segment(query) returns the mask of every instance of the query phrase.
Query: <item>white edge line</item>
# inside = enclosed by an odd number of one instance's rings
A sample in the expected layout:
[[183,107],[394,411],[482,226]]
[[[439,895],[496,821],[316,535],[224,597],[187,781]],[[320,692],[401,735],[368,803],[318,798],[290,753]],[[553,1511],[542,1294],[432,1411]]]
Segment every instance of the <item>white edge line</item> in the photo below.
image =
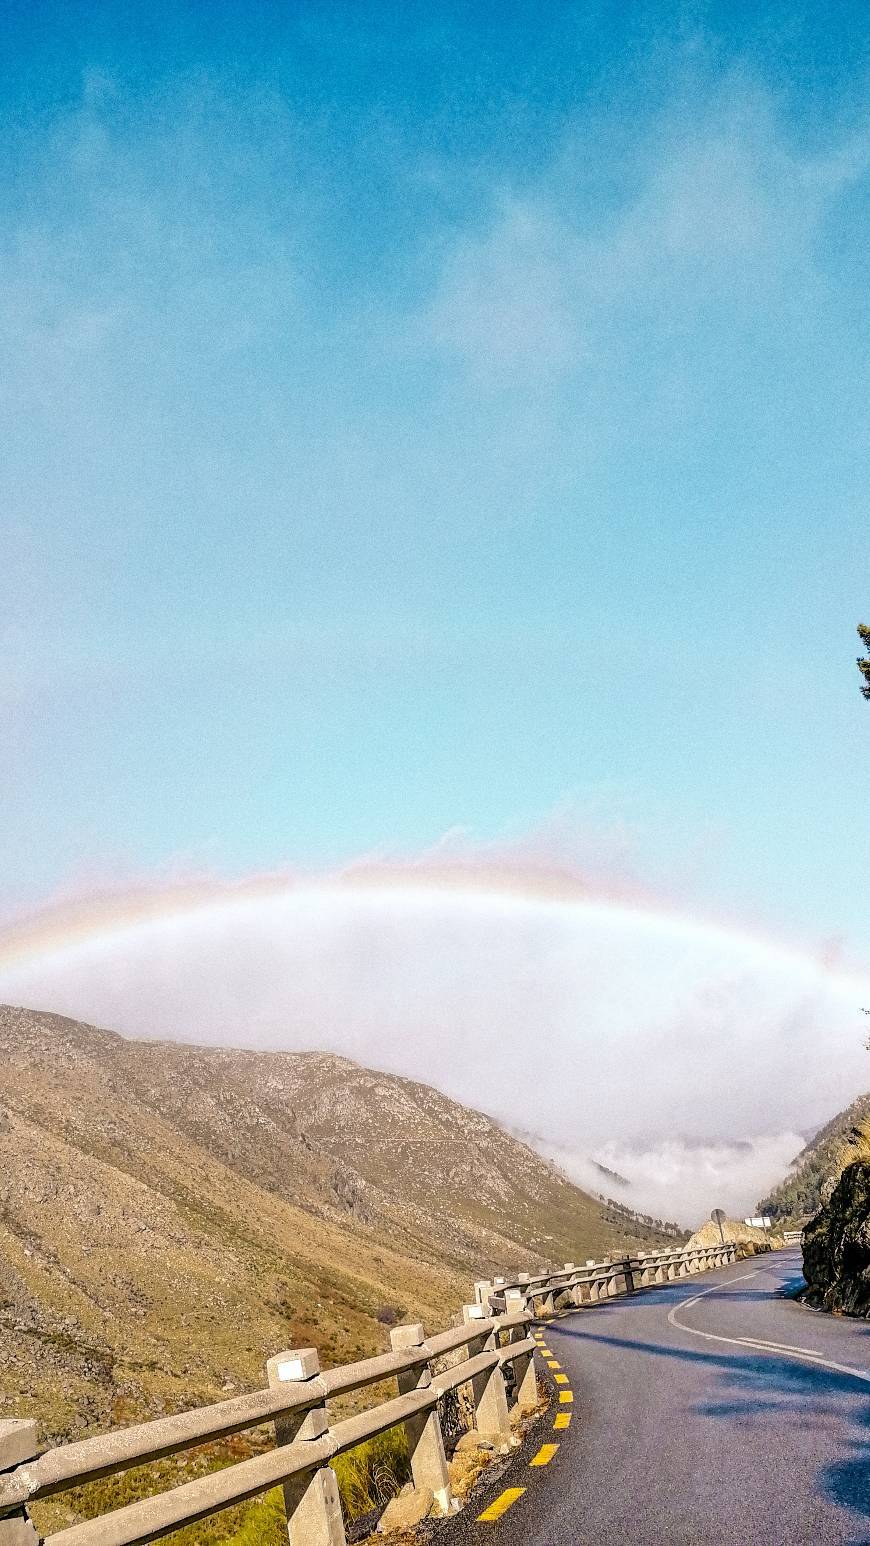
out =
[[778,1356],[809,1360],[814,1367],[823,1367],[870,1383],[870,1372],[839,1364],[824,1358],[820,1353],[787,1345],[746,1338],[732,1338],[704,1331],[687,1325],[676,1318],[678,1311],[692,1306],[705,1296],[717,1292],[723,1292],[732,1283],[744,1281],[758,1275],[757,1270],[731,1279],[725,1285],[717,1284],[687,1300],[682,1301],[668,1312],[667,1320],[673,1327],[691,1335],[716,1342],[741,1347],[749,1347]]

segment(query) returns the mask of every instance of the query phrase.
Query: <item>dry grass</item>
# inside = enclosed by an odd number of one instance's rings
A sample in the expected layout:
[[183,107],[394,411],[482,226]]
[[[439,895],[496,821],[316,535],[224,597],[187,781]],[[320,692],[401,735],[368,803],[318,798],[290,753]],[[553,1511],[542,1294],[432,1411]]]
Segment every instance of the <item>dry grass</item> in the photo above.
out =
[[870,1163],[870,1118],[854,1126],[840,1144],[836,1152],[836,1171],[841,1174],[848,1165],[856,1163]]
[[[420,1086],[319,1054],[249,1053],[132,1041],[55,1016],[0,1006],[0,1401],[5,1417],[36,1417],[44,1446],[201,1405],[264,1385],[266,1358],[284,1347],[316,1347],[326,1368],[386,1350],[389,1323],[404,1319],[442,1328],[481,1272],[595,1255],[649,1238],[649,1231],[617,1218],[490,1120]],[[253,1434],[210,1445],[44,1501],[38,1522],[43,1535],[219,1468],[271,1441],[271,1434]],[[398,1439],[389,1436],[338,1467],[349,1518],[376,1508],[405,1473]],[[247,1530],[272,1530],[273,1502],[243,1505],[179,1533],[178,1546],[214,1546]],[[370,1390],[347,1399],[359,1409],[380,1394]]]

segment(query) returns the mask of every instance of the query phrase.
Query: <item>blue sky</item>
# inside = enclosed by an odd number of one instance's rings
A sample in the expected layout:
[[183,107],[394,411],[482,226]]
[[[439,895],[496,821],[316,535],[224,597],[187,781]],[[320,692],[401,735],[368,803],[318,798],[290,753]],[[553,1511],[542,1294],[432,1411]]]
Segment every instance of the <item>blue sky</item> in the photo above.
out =
[[0,900],[8,909],[114,876],[205,865],[229,874],[292,863],[324,867],[374,849],[414,854],[458,826],[483,844],[558,823],[579,859],[617,833],[639,869],[716,907],[866,947],[868,714],[858,694],[856,622],[868,620],[868,190],[870,186],[867,20],[863,7],[653,5],[377,7],[47,5],[6,5],[0,71],[0,438],[0,715]]

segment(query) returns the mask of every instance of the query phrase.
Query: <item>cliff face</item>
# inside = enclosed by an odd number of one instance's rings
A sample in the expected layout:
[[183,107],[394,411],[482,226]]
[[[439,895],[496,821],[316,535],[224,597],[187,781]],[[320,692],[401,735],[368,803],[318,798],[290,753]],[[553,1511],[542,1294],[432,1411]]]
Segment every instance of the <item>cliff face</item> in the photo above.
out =
[[826,1310],[870,1317],[870,1163],[858,1162],[845,1167],[827,1204],[821,1208],[804,1230],[804,1273],[808,1286],[808,1300]]

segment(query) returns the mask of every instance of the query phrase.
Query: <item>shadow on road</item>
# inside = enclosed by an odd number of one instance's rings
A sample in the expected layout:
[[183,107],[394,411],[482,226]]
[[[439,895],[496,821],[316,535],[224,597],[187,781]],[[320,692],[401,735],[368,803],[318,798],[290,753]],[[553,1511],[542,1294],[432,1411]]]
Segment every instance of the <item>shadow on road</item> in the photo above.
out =
[[[730,1354],[688,1349],[661,1342],[598,1333],[590,1327],[582,1331],[561,1323],[560,1334],[614,1348],[624,1355],[636,1354],[710,1368],[719,1376],[720,1392],[714,1397],[698,1402],[693,1410],[710,1420],[742,1423],[772,1420],[777,1424],[780,1444],[786,1426],[814,1432],[823,1424],[842,1426],[846,1432],[844,1458],[820,1468],[815,1484],[830,1501],[870,1519],[870,1388],[855,1376],[796,1360],[735,1348]],[[870,1535],[845,1541],[842,1546],[870,1546]],[[758,1298],[750,1292],[728,1297]]]

